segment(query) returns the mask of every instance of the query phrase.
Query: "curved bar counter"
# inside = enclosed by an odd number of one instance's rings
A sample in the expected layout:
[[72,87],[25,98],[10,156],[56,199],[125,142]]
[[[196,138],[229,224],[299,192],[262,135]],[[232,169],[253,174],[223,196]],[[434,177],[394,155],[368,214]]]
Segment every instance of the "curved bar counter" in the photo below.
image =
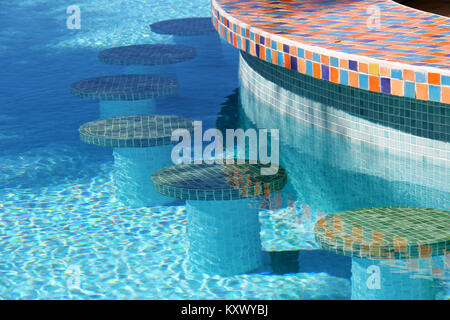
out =
[[[388,207],[394,202],[409,203],[407,197],[426,185],[442,193],[432,205],[436,209],[448,209],[450,169],[450,18],[410,8],[389,0],[306,0],[302,1],[232,0],[211,0],[213,24],[221,37],[240,51],[239,75],[241,83],[241,100],[243,111],[253,123],[263,119],[262,128],[280,128],[280,139],[285,146],[297,146],[302,152],[312,139],[310,151],[314,157],[324,157],[335,166],[386,177],[387,181],[405,182],[415,181],[417,185],[403,194],[399,186],[399,199],[384,199]],[[414,296],[407,290],[398,294],[422,299],[434,296],[434,283],[419,280],[414,283],[407,278],[393,274],[381,285],[406,284],[406,289],[416,288],[421,296]],[[300,143],[296,139],[302,126],[305,131],[322,129],[336,137],[331,141],[328,135],[323,135],[329,149],[320,150],[320,144],[314,143],[319,137],[315,131]],[[355,284],[360,284],[370,266],[359,257],[354,257],[353,271]],[[355,285],[352,293],[354,298],[380,298],[364,288]],[[290,159],[286,149],[279,159],[288,170],[299,167],[297,159]],[[355,146],[353,150],[339,148],[341,141]],[[361,195],[360,204],[370,204],[370,196]],[[296,193],[301,195],[303,186],[293,184]],[[425,195],[419,205],[423,205],[431,198]],[[396,168],[398,161],[404,161],[401,169]],[[338,156],[342,150],[346,150],[348,156]],[[388,292],[382,290],[379,294],[386,297]],[[279,123],[294,124],[284,127]],[[427,168],[427,173],[421,172],[421,168]],[[360,153],[367,161],[357,157]],[[380,161],[385,155],[388,159]]]
[[404,6],[390,0],[336,1],[310,0],[302,1],[232,0],[212,0],[212,17],[213,23],[219,34],[228,42],[237,48],[270,63],[317,78],[370,91],[450,104],[450,19]]
[[[371,1],[292,1],[274,2],[258,0],[233,1],[229,0],[212,0],[212,15],[213,23],[221,36],[240,50],[240,78],[242,86],[246,88],[260,101],[268,104],[279,112],[307,123],[360,142],[384,147],[391,152],[426,161],[438,166],[445,176],[449,176],[450,158],[450,19],[406,7],[389,0]],[[379,29],[368,29],[367,21],[371,18],[365,10],[373,4],[383,12]]]

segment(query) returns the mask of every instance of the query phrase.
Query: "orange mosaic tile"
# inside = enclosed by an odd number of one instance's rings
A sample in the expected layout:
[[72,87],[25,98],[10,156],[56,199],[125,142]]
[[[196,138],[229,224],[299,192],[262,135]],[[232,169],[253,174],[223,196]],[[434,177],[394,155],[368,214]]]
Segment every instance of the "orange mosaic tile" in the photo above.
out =
[[416,98],[419,99],[424,100],[428,100],[428,85],[426,84],[421,83],[417,83],[415,84]]
[[440,85],[441,83],[440,78],[440,74],[434,73],[428,73],[428,82],[429,84]]
[[442,102],[445,103],[450,104],[450,87],[447,86],[443,86],[442,89]]
[[306,63],[304,59],[298,59],[298,70],[300,73],[305,74],[306,72]]
[[390,77],[391,73],[391,72],[390,68],[385,67],[381,66],[380,69],[380,75],[383,76]]
[[349,71],[349,84],[350,86],[358,88],[359,87],[358,74],[359,73],[355,72]]
[[285,53],[284,56],[284,66],[289,69],[291,68],[290,58],[289,54]]
[[320,80],[321,76],[321,68],[319,63],[315,63],[314,61],[313,66],[313,75],[315,78],[319,78]]
[[331,67],[330,70],[330,80],[335,83],[339,83],[339,72],[337,68]]
[[370,71],[369,70],[368,64],[364,63],[359,63],[358,67],[358,71],[366,74]]
[[369,78],[369,90],[372,91],[376,92],[380,92],[380,79],[379,77],[370,75]]
[[391,93],[398,96],[402,96],[404,95],[403,82],[402,80],[395,79],[391,79]]
[[415,81],[415,73],[413,71],[409,70],[403,70],[403,80],[411,81]]

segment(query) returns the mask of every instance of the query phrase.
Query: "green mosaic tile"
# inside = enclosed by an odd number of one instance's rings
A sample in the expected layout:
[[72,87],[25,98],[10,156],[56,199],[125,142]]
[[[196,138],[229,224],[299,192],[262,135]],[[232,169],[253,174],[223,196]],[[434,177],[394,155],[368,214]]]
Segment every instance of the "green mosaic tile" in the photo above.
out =
[[112,48],[104,50],[99,53],[99,60],[104,63],[120,65],[139,65],[152,66],[178,63],[190,60],[196,57],[197,52],[195,48],[180,45],[166,44],[143,44],[141,45],[134,45]]
[[261,168],[268,167],[259,163],[255,164],[247,163],[240,164],[236,162],[233,164],[196,164],[192,163],[172,166],[163,168],[155,172],[152,176],[152,180],[155,190],[166,196],[187,200],[203,200],[207,201],[222,200],[233,200],[263,196],[268,196],[273,192],[281,190],[287,182],[287,177],[285,169],[279,165],[278,171],[272,175],[261,175]]
[[179,85],[177,80],[172,78],[154,75],[136,74],[107,76],[85,79],[72,84],[71,87],[71,93],[78,97],[92,100],[109,101],[128,101],[150,99],[173,94],[178,91]]
[[193,131],[193,120],[186,118],[177,116],[155,115],[135,115],[131,116],[125,116],[103,119],[90,122],[84,124],[79,128],[79,132],[81,140],[87,143],[100,146],[119,148],[123,147],[132,148],[138,148],[165,145],[172,144],[171,137],[173,131],[181,128],[186,129],[192,133]]
[[395,259],[424,258],[443,255],[450,251],[450,211],[413,207],[374,207],[347,211],[330,215],[319,220],[315,227],[315,235],[317,243],[325,249],[342,255],[375,259]]

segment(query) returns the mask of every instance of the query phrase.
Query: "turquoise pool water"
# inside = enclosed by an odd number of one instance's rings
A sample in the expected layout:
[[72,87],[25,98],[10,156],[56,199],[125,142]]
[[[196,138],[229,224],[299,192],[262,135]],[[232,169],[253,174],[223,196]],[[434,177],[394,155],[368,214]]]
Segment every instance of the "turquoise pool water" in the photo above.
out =
[[[252,274],[223,277],[193,272],[187,263],[186,212],[182,201],[166,207],[130,208],[118,202],[114,195],[112,150],[86,145],[79,140],[77,128],[82,124],[98,118],[98,103],[72,97],[69,88],[71,83],[89,77],[122,73],[120,68],[100,63],[96,56],[102,48],[139,43],[173,43],[172,37],[153,34],[148,27],[150,23],[171,18],[209,15],[209,0],[175,1],[78,1],[82,14],[81,30],[66,30],[66,1],[3,1],[0,13],[0,213],[0,298],[9,299],[350,299],[350,260],[317,249],[312,231],[317,216],[360,207],[384,205],[403,205],[426,206],[450,210],[449,190],[432,185],[428,180],[411,180],[414,171],[432,175],[439,171],[427,165],[426,160],[417,161],[389,154],[382,149],[370,149],[280,115],[256,99],[245,89],[238,90],[238,57],[235,48],[225,47],[225,58],[220,66],[213,58],[194,71],[189,63],[180,66],[180,71],[191,75],[190,81],[203,90],[201,96],[196,92],[186,96],[160,99],[159,107],[162,114],[174,114],[202,120],[204,127],[235,128],[268,127],[280,129],[280,160],[288,171],[290,182],[283,194],[296,203],[292,208],[260,211],[261,233],[265,263],[263,268]],[[74,269],[80,271],[79,288],[70,287]],[[445,289],[438,280],[439,298],[445,298]]]

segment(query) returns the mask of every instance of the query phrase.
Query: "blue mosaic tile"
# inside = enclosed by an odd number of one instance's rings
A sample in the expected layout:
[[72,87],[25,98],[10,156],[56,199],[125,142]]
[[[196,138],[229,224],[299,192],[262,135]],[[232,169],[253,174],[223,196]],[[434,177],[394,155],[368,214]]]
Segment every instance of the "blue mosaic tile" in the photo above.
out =
[[339,70],[340,83],[344,85],[348,85],[348,71],[344,70],[340,69],[342,70]]
[[359,80],[359,87],[362,89],[366,89],[367,91],[369,87],[368,80],[368,75],[359,73],[361,74],[358,74]]
[[404,84],[404,93],[405,97],[415,98],[415,84],[413,82],[405,81]]
[[438,101],[439,102],[441,98],[441,87],[439,86],[433,85],[429,85],[429,99],[434,101]]

